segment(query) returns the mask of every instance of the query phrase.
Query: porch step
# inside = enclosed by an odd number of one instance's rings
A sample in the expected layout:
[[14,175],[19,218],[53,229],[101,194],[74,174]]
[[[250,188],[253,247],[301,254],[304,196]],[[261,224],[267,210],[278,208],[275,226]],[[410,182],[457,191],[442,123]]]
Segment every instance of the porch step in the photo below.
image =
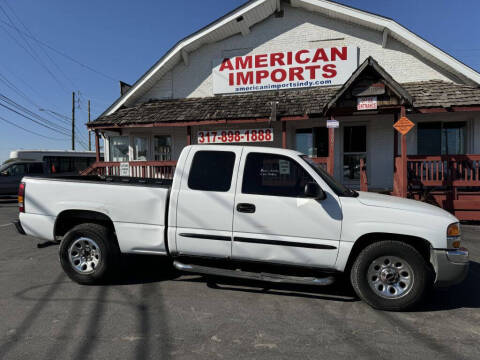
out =
[[308,277],[292,276],[280,274],[266,273],[262,272],[260,273],[243,271],[199,265],[189,264],[185,264],[178,261],[174,261],[173,266],[180,271],[217,276],[222,276],[247,279],[267,282],[280,283],[299,284],[308,285],[325,286],[333,284],[335,281],[335,276],[317,277]]

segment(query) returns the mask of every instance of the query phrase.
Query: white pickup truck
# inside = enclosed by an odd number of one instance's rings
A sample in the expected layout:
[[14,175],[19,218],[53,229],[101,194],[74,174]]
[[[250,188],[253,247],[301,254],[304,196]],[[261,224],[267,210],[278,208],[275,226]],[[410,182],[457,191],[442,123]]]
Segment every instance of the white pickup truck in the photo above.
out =
[[337,275],[346,274],[359,297],[375,308],[387,310],[405,310],[417,304],[432,285],[446,286],[461,282],[468,272],[468,251],[462,247],[459,220],[440,208],[417,201],[372,193],[353,191],[340,184],[303,154],[290,150],[262,147],[214,145],[195,145],[184,148],[178,161],[173,181],[165,180],[104,177],[24,178],[19,191],[20,216],[17,225],[19,231],[42,239],[61,240],[59,254],[61,265],[70,278],[81,284],[99,283],[112,274],[121,253],[152,254],[170,256],[176,269],[189,272],[254,279],[264,281],[325,285],[331,284]]

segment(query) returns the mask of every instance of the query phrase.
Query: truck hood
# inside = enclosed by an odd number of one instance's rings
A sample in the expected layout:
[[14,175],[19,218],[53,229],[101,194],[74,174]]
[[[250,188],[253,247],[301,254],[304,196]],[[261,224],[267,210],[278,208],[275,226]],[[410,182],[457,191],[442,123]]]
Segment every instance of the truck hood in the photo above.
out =
[[369,192],[358,192],[359,196],[357,197],[358,201],[364,205],[402,210],[427,214],[437,216],[447,217],[454,222],[459,221],[456,217],[444,210],[436,206],[415,200],[407,199],[394,196],[385,195]]

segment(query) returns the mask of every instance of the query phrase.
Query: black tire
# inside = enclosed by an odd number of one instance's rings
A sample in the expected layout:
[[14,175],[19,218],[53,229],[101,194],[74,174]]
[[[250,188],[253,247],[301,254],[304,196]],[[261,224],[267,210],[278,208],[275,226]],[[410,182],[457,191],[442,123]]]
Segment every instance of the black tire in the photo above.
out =
[[[431,268],[419,252],[413,247],[406,243],[398,241],[382,241],[371,244],[362,250],[356,259],[351,269],[350,276],[352,286],[359,297],[364,301],[375,309],[391,311],[404,311],[413,308],[421,302],[430,288],[433,281]],[[377,280],[377,284],[373,281],[375,277],[369,278],[369,272],[378,270],[376,263],[379,259],[387,261],[388,256],[389,257],[402,259],[409,267],[408,271],[412,273],[408,285],[402,284],[398,284],[403,281],[396,274],[391,277],[393,282],[395,277],[400,280],[392,285],[382,281],[382,279],[387,281],[388,271],[383,273],[383,277]],[[380,288],[387,293],[391,290],[397,292],[396,288],[400,289],[397,294],[381,294]],[[378,271],[379,275],[383,270],[383,264]],[[394,267],[395,263],[389,266]],[[398,266],[405,266],[404,263]],[[405,290],[400,287],[405,286]],[[402,273],[398,270],[398,274]]]
[[[113,273],[118,264],[120,253],[117,242],[110,230],[106,227],[99,224],[91,223],[84,223],[76,226],[69,230],[61,242],[59,250],[59,255],[61,266],[70,279],[80,284],[84,284],[89,285],[105,283]],[[76,269],[74,264],[77,260],[70,260],[71,249],[74,252],[73,245],[79,242],[82,237],[91,240],[91,248],[95,249],[98,245],[98,251],[92,255],[89,253],[85,259],[90,258],[93,260],[92,256],[96,257],[97,264],[93,268],[92,266],[84,272],[80,269]]]

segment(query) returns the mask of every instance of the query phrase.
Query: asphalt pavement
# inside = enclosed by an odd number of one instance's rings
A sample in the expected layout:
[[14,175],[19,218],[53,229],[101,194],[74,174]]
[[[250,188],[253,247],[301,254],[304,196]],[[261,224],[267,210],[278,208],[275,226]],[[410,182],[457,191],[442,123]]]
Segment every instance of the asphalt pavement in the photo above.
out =
[[168,261],[155,257],[130,257],[126,259],[116,281],[108,286],[81,286],[69,280],[61,270],[57,256],[58,246],[37,247],[41,240],[18,234],[10,222],[17,217],[17,203],[0,199],[0,359],[194,359],[404,359],[479,359],[480,350],[480,226],[464,226],[464,244],[471,251],[471,270],[463,284],[444,290],[435,290],[425,305],[413,312],[395,313],[376,311],[357,299],[343,282],[329,287],[314,287],[264,284],[248,281],[217,279],[193,275],[182,275],[172,270]]

